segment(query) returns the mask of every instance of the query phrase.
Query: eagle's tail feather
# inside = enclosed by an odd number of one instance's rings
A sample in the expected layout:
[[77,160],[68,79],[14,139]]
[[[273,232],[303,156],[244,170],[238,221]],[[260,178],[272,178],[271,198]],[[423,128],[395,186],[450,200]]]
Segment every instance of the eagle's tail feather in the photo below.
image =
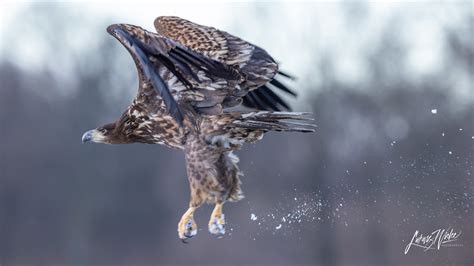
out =
[[310,113],[300,112],[280,112],[262,111],[257,112],[242,113],[241,117],[233,121],[233,124],[238,127],[243,128],[256,130],[271,131],[278,131],[301,132],[314,132],[316,125],[303,122],[306,121],[313,121],[313,118],[307,117]]

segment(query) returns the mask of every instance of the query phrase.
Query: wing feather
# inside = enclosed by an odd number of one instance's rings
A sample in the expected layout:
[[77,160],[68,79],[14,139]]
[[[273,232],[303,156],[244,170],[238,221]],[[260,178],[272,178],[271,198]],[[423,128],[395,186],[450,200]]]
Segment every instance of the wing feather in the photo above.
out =
[[223,31],[210,27],[204,26],[176,17],[158,17],[154,22],[157,33],[147,31],[140,27],[126,24],[115,24],[108,27],[107,31],[122,43],[131,54],[136,65],[139,75],[139,90],[136,100],[155,107],[154,112],[160,112],[170,115],[181,127],[186,116],[200,114],[220,114],[224,108],[235,106],[241,103],[245,106],[263,110],[274,110],[289,109],[288,105],[272,90],[279,89],[293,95],[297,95],[275,78],[275,74],[292,79],[291,76],[278,70],[278,65],[268,53],[261,48]]
[[[154,24],[156,29],[159,34],[165,36],[190,49],[204,56],[215,60],[237,69],[245,78],[240,87],[248,88],[249,94],[243,97],[243,105],[252,108],[256,108],[266,110],[280,110],[279,105],[289,111],[288,105],[276,94],[272,90],[272,88],[282,90],[293,95],[296,95],[283,84],[273,78],[277,74],[292,79],[294,78],[285,73],[278,70],[278,65],[270,55],[263,49],[228,33],[215,28],[197,24],[178,17],[168,16],[162,16],[155,19]],[[253,91],[258,89],[263,91],[257,94]],[[191,64],[203,63],[191,60]],[[273,88],[264,85],[270,82]]]
[[198,71],[202,71],[211,76],[228,80],[240,80],[241,76],[237,71],[222,63],[209,58],[183,47],[178,43],[164,36],[146,31],[140,27],[124,24],[115,24],[108,27],[107,31],[126,47],[132,56],[137,67],[139,74],[140,88],[145,88],[144,83],[150,82],[164,102],[166,112],[172,116],[182,126],[184,117],[177,101],[172,93],[173,88],[169,88],[166,82],[157,70],[162,65],[169,71],[185,86],[189,89],[193,89],[193,85],[189,80],[193,80],[199,83],[200,79],[196,73]]
[[264,91],[268,98],[271,98],[271,101],[280,105],[284,107],[284,109],[289,110],[290,110],[290,108],[288,104],[271,90],[271,89],[264,85],[258,90],[260,90]]
[[240,73],[247,77],[243,84],[251,90],[257,88],[271,80],[278,70],[278,65],[266,51],[257,46],[243,40],[224,31],[219,30],[215,28],[202,25],[177,17],[169,16],[160,16],[153,22],[158,33],[169,38],[186,47],[202,55],[232,67],[238,68]]
[[163,100],[166,106],[166,110],[177,122],[181,124],[183,120],[183,115],[165,82],[163,80],[156,72],[146,53],[142,43],[121,27],[118,25],[112,25],[107,28],[108,32],[115,37],[125,46],[132,56],[137,66],[140,78],[140,88],[143,88],[142,83],[146,80],[150,82]]
[[272,100],[274,99],[269,98],[263,89],[260,89],[253,91],[257,97],[262,101],[266,108],[267,106],[266,110],[270,110],[280,111],[280,110],[277,106],[275,101]]

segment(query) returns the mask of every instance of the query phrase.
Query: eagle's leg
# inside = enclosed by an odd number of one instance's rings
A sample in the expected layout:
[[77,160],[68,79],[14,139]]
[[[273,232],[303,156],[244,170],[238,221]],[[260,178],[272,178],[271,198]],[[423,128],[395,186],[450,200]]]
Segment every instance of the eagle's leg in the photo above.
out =
[[190,207],[188,209],[183,215],[179,223],[178,224],[178,232],[179,238],[183,241],[196,235],[197,233],[197,225],[194,221],[193,215],[198,206],[192,206],[190,203]]
[[225,234],[225,223],[224,214],[222,213],[222,209],[224,202],[225,201],[217,201],[214,209],[211,215],[211,217],[209,223],[209,232],[213,235],[217,236],[221,236]]

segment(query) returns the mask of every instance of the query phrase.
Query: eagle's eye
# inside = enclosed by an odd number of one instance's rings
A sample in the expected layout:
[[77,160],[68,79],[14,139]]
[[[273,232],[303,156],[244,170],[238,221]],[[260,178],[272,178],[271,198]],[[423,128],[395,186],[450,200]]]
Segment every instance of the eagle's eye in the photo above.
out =
[[115,123],[111,123],[104,125],[98,128],[97,131],[99,131],[102,135],[106,135],[112,133],[115,127]]

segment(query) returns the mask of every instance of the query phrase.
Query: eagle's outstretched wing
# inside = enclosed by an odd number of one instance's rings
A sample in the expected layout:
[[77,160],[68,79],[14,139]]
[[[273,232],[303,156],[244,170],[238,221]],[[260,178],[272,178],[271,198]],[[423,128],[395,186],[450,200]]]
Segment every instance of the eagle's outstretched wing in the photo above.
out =
[[158,33],[171,39],[187,47],[192,50],[230,66],[236,67],[245,78],[240,86],[249,90],[248,94],[243,97],[243,104],[248,107],[263,110],[270,110],[279,111],[283,109],[290,110],[288,104],[279,97],[273,90],[277,88],[290,94],[296,97],[296,94],[275,78],[275,75],[293,79],[291,76],[278,70],[278,65],[266,51],[259,47],[243,40],[224,31],[219,30],[213,27],[203,26],[181,18],[173,16],[162,16],[155,19],[154,24]]
[[156,33],[149,32],[140,27],[126,24],[115,24],[108,27],[107,31],[122,43],[131,54],[137,67],[139,75],[139,91],[134,103],[146,104],[154,107],[154,111],[169,114],[178,124],[182,125],[184,114],[194,113],[209,114],[221,114],[224,108],[235,106],[241,103],[250,107],[266,110],[278,110],[282,107],[288,108],[287,104],[269,88],[267,84],[272,84],[278,88],[294,94],[274,78],[278,71],[278,66],[272,58],[262,49],[227,33],[213,28],[199,25],[186,20],[175,17],[160,17],[155,20]]
[[[185,75],[189,76],[199,82],[199,79],[196,74],[196,70],[203,70],[208,74],[220,78],[228,80],[240,80],[241,77],[238,72],[225,65],[194,52],[166,37],[146,31],[140,27],[126,24],[115,24],[108,27],[107,31],[123,44],[132,56],[137,68],[139,75],[139,88],[138,97],[150,101],[149,103],[153,104],[159,99],[153,94],[158,93],[164,103],[164,108],[177,122],[181,124],[183,120],[183,115],[173,94],[177,91],[178,87],[171,87],[178,79],[182,86],[192,89],[193,85]],[[150,91],[148,84],[152,85],[156,92]]]

